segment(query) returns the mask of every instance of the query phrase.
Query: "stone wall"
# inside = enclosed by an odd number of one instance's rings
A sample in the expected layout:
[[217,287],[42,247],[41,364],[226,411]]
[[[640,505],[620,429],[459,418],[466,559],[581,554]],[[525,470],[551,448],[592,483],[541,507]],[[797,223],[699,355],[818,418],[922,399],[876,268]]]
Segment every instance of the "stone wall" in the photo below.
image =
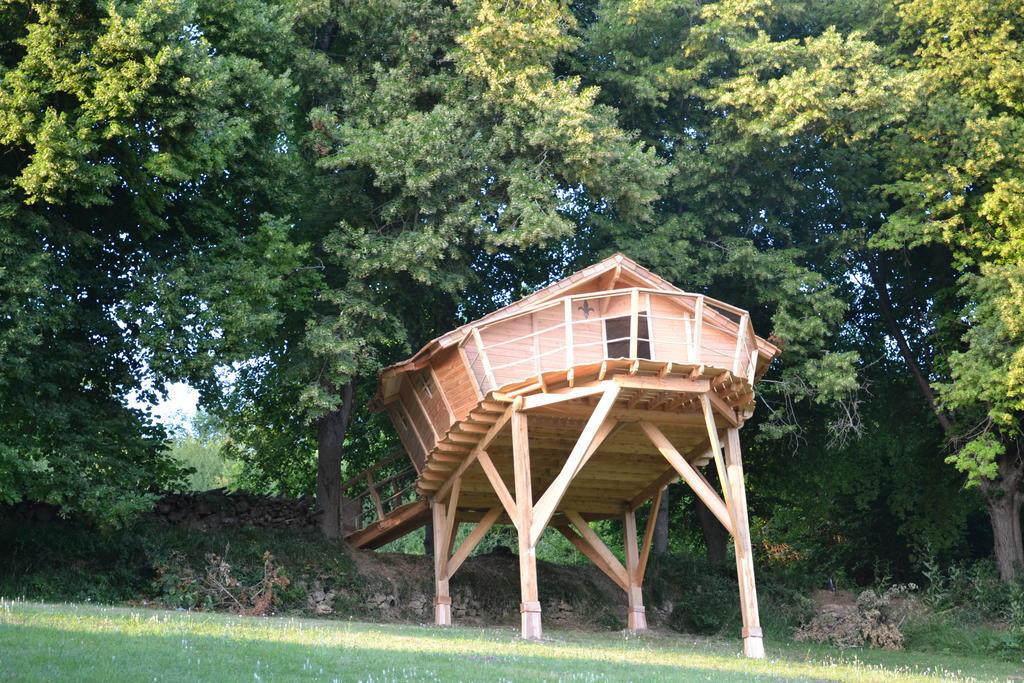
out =
[[199,493],[169,494],[159,500],[151,514],[158,519],[169,524],[200,530],[214,530],[232,526],[266,528],[306,528],[311,529],[316,527],[316,515],[313,510],[313,500],[308,497],[293,499],[264,496],[241,492],[231,493],[219,489]]

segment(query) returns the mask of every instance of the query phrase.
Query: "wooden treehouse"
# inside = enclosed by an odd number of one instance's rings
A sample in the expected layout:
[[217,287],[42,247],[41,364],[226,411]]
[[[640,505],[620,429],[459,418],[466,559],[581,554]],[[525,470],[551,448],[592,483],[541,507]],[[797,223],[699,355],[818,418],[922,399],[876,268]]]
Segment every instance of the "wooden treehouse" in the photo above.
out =
[[[390,416],[412,463],[412,469],[376,482],[373,469],[362,475],[377,519],[347,536],[358,547],[375,548],[433,520],[437,624],[451,624],[449,581],[492,524],[511,524],[517,529],[523,638],[538,638],[542,632],[534,547],[548,526],[560,532],[628,594],[628,627],[647,628],[641,589],[653,537],[655,513],[640,533],[634,512],[650,500],[656,509],[665,486],[682,477],[734,538],[746,655],[763,656],[745,496],[739,430],[754,408],[754,385],[780,350],[755,334],[747,312],[705,296],[684,292],[622,255],[616,255],[430,342],[409,359],[382,371],[376,405]],[[625,567],[607,548],[587,522],[615,518],[623,520]],[[721,496],[702,474],[701,467],[713,461],[722,487]],[[452,547],[459,524],[476,525],[459,548]],[[402,479],[415,480],[415,501],[402,497]]]

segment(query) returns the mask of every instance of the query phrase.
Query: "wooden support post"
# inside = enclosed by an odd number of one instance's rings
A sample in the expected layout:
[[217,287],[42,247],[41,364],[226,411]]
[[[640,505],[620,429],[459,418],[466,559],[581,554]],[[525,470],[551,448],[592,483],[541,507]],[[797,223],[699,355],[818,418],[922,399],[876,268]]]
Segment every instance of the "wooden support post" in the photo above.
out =
[[738,429],[733,428],[726,431],[726,457],[729,474],[729,485],[732,490],[731,501],[734,530],[735,551],[743,625],[742,636],[744,644],[744,653],[747,657],[761,658],[765,656],[762,633],[760,626],[748,516],[745,493],[739,433]]
[[451,600],[449,591],[448,568],[448,544],[447,513],[446,506],[435,498],[431,504],[433,525],[435,582],[436,588],[434,617],[436,625],[447,626],[452,624],[451,615]]
[[630,299],[630,327],[629,350],[629,358],[638,358],[639,311],[639,294],[638,290],[634,288],[631,292]]
[[571,368],[574,364],[574,337],[572,325],[573,321],[573,305],[571,297],[567,297],[564,302],[565,332],[566,356],[566,367]]
[[521,593],[521,631],[523,639],[538,639],[542,636],[541,613],[537,579],[535,543],[530,536],[533,518],[533,501],[528,432],[527,415],[518,410],[513,413],[511,418],[515,487],[515,498],[517,505],[517,521],[519,562]]
[[624,514],[624,539],[626,563],[626,572],[628,580],[627,596],[628,602],[628,628],[632,630],[647,629],[647,624],[642,596],[642,577],[640,573],[640,565],[637,530],[634,510],[627,510]]
[[731,514],[733,508],[732,497],[732,490],[729,484],[728,474],[724,463],[717,425],[714,420],[714,413],[708,396],[708,392],[700,394],[701,403],[710,445],[723,492],[726,505]]

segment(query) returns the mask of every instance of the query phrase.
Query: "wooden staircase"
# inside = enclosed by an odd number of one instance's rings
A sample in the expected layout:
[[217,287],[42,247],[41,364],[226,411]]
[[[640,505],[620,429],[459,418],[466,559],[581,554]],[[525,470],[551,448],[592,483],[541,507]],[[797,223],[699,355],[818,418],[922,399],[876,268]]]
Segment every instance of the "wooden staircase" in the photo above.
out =
[[346,496],[343,513],[343,528],[350,530],[345,537],[346,541],[359,548],[376,549],[425,525],[431,519],[429,505],[415,489],[417,470],[411,465],[378,481],[375,476],[386,467],[408,459],[404,451],[399,450],[343,484],[342,491]]

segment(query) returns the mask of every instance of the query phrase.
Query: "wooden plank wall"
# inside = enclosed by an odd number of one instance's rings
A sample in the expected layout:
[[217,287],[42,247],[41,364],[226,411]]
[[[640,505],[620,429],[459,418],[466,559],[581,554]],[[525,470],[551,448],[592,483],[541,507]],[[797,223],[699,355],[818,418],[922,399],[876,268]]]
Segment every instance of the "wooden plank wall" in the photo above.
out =
[[445,399],[436,385],[429,367],[417,372],[410,373],[413,388],[421,404],[426,410],[427,416],[433,426],[435,434],[442,435],[446,433],[452,422]]
[[529,335],[533,332],[532,315],[524,314],[481,329],[481,336],[498,386],[536,374],[533,349],[533,340]]
[[468,371],[460,356],[458,348],[450,348],[439,353],[432,361],[437,378],[457,420],[463,420],[476,405],[478,401],[478,396],[474,384],[475,380]]
[[564,310],[560,304],[535,312],[532,316],[535,322],[536,330],[541,333],[537,335],[537,348],[540,356],[539,371],[546,372],[565,368],[566,356],[564,351],[557,351],[565,345],[566,337],[564,327],[560,326],[564,321]]
[[426,414],[417,401],[407,374],[402,379],[399,394],[399,399],[407,417],[411,419],[412,427],[418,435],[428,453],[432,450],[437,440],[434,430]]
[[[688,362],[690,350],[688,344],[693,335],[694,315],[692,309],[687,309],[682,301],[669,297],[660,297],[655,295],[650,297],[651,307],[651,317],[648,324],[653,341],[653,359],[683,363]],[[678,319],[688,318],[689,322]],[[673,318],[673,320],[665,320],[661,318]]]
[[489,387],[482,359],[480,356],[480,351],[474,339],[470,338],[465,341],[463,349],[465,356],[477,385],[483,394],[495,387]]
[[386,410],[395,428],[404,447],[417,469],[422,469],[426,456],[424,448],[416,433],[412,429],[411,419],[407,417],[400,402],[395,401],[386,405]]
[[[601,362],[606,356],[606,349],[604,341],[604,322],[601,318],[600,307],[601,300],[592,301],[582,300],[573,301],[572,308],[574,355],[574,364]],[[584,315],[585,303],[593,309],[589,314],[589,318]]]
[[701,336],[700,362],[705,365],[732,370],[736,340],[736,335],[718,328],[730,328],[734,325],[726,321],[717,320],[712,322],[705,318]]

